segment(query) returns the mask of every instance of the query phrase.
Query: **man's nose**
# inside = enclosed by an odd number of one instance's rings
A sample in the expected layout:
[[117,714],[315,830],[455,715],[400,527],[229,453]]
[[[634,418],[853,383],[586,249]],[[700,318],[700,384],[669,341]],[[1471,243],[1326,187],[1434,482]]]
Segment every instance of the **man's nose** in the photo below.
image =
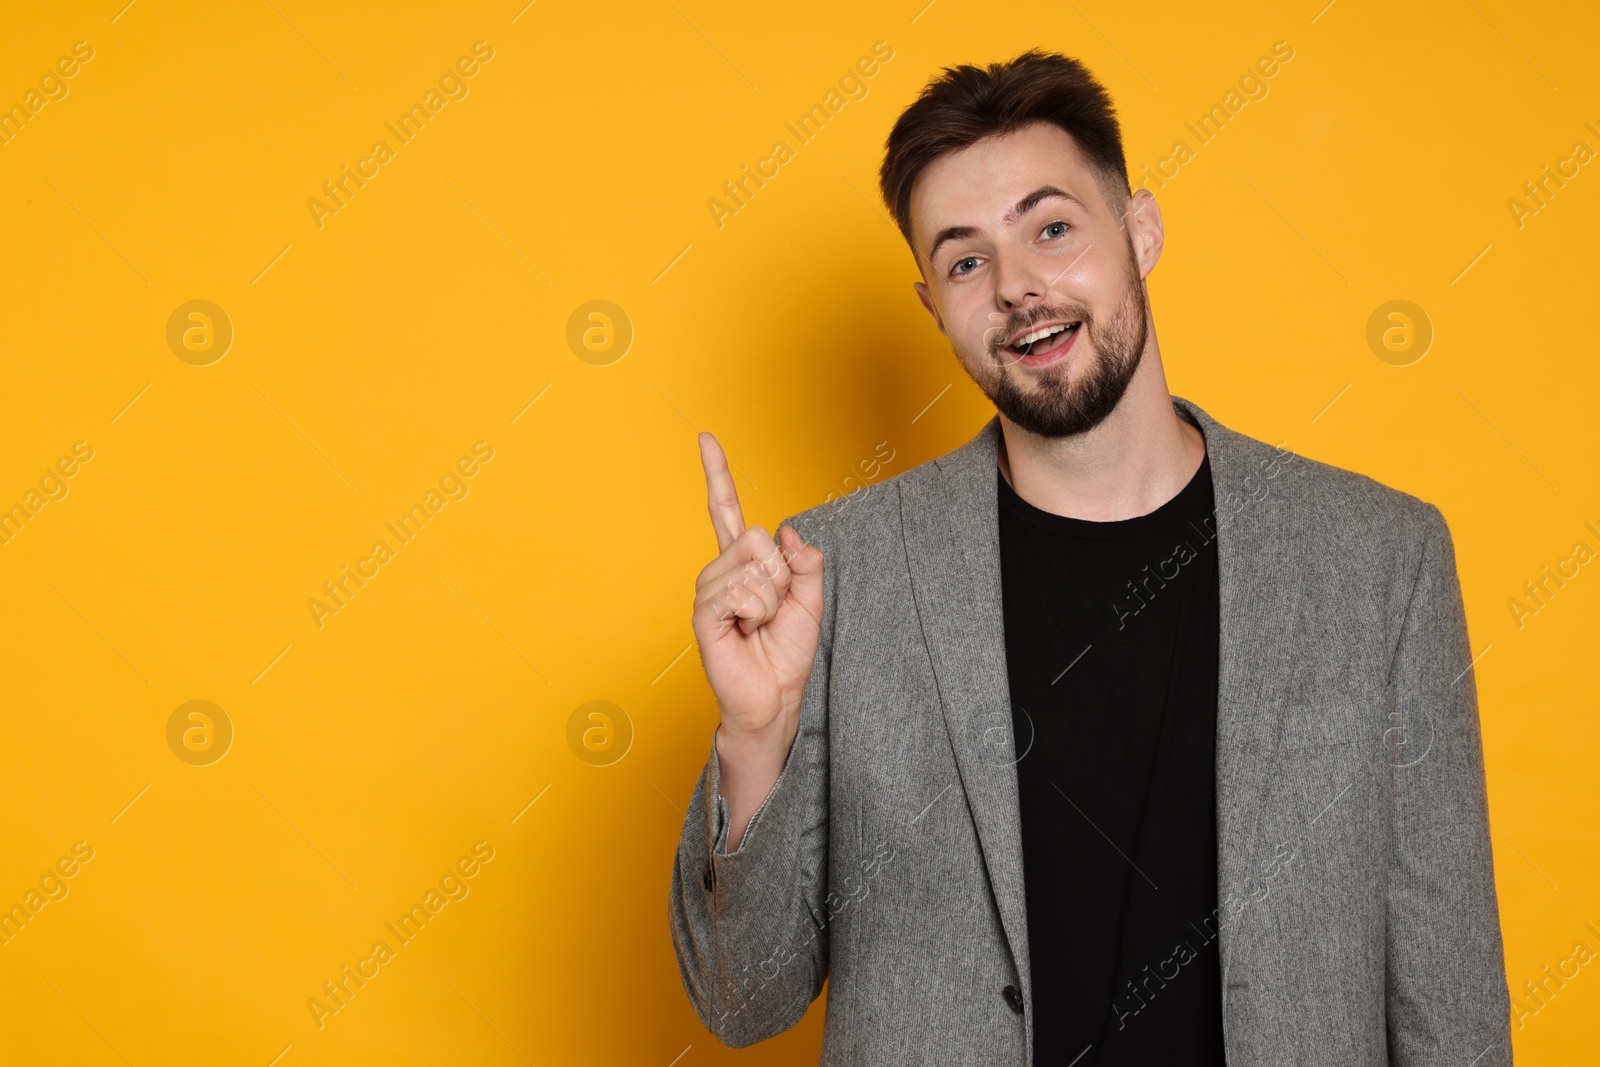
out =
[[1041,265],[1021,251],[1002,250],[997,250],[993,273],[997,305],[1007,310],[1013,310],[1044,299],[1049,287]]

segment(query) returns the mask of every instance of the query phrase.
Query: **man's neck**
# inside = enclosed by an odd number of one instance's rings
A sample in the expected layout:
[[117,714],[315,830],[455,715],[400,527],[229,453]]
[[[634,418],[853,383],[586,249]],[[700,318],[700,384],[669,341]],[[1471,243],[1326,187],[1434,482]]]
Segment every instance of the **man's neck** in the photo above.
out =
[[998,457],[1001,472],[1022,500],[1053,514],[1095,521],[1113,521],[1149,514],[1178,494],[1196,473],[1206,453],[1203,433],[1178,414],[1173,405],[1157,351],[1147,350],[1116,409],[1091,431],[1069,438],[1044,438],[1023,430],[1001,414],[1002,444]]

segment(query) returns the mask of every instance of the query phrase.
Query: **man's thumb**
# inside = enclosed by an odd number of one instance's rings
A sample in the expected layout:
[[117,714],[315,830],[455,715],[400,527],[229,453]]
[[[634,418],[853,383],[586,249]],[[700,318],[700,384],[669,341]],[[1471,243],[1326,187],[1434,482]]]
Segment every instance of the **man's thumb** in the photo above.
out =
[[823,604],[823,579],[824,557],[820,549],[803,541],[793,526],[785,525],[780,530],[780,546],[787,561],[791,576],[789,595],[798,599],[816,618],[820,620]]

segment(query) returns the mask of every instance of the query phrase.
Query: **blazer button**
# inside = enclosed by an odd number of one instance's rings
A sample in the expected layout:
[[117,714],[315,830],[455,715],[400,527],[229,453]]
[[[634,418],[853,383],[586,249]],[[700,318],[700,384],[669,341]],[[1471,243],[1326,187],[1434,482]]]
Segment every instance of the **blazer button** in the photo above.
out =
[[1013,1012],[1020,1015],[1024,1013],[1024,999],[1022,994],[1015,986],[1007,985],[1002,991],[1003,996]]
[[704,872],[702,881],[704,888],[707,892],[711,892],[714,887],[714,874],[712,866],[709,863]]

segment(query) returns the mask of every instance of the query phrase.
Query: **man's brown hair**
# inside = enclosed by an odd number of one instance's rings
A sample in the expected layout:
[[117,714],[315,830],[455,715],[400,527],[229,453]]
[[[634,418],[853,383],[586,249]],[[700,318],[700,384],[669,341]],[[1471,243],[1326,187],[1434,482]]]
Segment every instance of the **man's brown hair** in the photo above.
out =
[[1098,173],[1102,192],[1108,203],[1131,194],[1118,120],[1109,94],[1081,63],[1064,55],[1033,49],[1010,60],[983,68],[967,65],[945,68],[901,114],[886,141],[884,158],[879,174],[880,191],[905,239],[916,255],[911,232],[910,205],[913,184],[922,171],[939,156],[968,146],[984,138],[1008,133],[1035,122],[1051,122],[1068,133]]

